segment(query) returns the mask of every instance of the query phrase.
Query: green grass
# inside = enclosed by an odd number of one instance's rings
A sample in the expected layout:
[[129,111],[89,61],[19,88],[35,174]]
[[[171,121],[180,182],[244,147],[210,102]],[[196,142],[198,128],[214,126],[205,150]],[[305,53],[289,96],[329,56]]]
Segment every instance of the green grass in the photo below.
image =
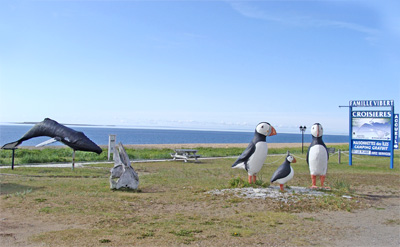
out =
[[[30,149],[24,148],[17,149],[15,152],[15,164],[55,163],[72,162],[72,149],[65,147],[58,147],[56,148]],[[174,150],[168,149],[138,149],[126,148],[127,153],[131,160],[140,160],[163,159],[171,159],[170,153]],[[238,156],[243,152],[244,148],[230,147],[232,148],[218,148],[198,147],[197,149],[199,154],[203,157],[221,157]],[[77,162],[106,161],[108,150],[103,148],[103,152],[99,155],[89,152],[76,151],[75,160]],[[10,165],[12,157],[12,150],[0,150],[0,165]],[[287,152],[288,148],[269,148],[269,154],[283,154]],[[291,148],[290,152],[294,154],[301,154],[301,148]],[[348,150],[348,145],[337,145],[332,147],[343,150]],[[307,147],[305,147],[304,153],[307,153]]]
[[[55,148],[33,149],[29,149],[21,148],[16,150],[15,151],[15,164],[47,163],[72,162],[72,158],[73,150],[69,148]],[[102,151],[104,152],[98,156],[96,153],[88,152],[77,151],[75,159],[77,161],[102,161],[107,160],[107,152]],[[12,150],[0,150],[0,164],[5,164],[10,165],[12,157]]]
[[[77,168],[73,171],[69,168],[60,168],[20,167],[13,170],[6,168],[0,170],[0,207],[10,213],[7,218],[24,218],[25,225],[30,221],[34,222],[39,218],[48,225],[61,223],[69,227],[38,233],[29,238],[31,245],[62,246],[119,246],[174,246],[191,245],[216,246],[243,246],[247,243],[255,243],[261,246],[269,245],[302,246],[323,245],[318,236],[325,233],[323,229],[329,229],[329,234],[333,234],[336,230],[321,226],[321,222],[310,216],[304,219],[293,214],[300,212],[319,212],[323,210],[348,211],[368,207],[368,201],[363,195],[364,191],[398,195],[400,186],[400,169],[397,164],[393,170],[389,169],[389,159],[381,157],[357,156],[352,167],[347,164],[348,158],[343,155],[342,164],[338,164],[337,155],[330,158],[326,184],[332,188],[328,195],[317,198],[300,197],[298,201],[289,203],[267,199],[249,200],[228,195],[213,195],[205,192],[217,189],[224,189],[248,186],[246,171],[230,168],[235,158],[204,160],[198,163],[178,161],[158,162],[140,162],[131,164],[140,176],[139,191],[125,191],[110,190],[108,178],[113,164],[100,163]],[[306,187],[312,185],[305,157],[301,150],[295,154],[298,162],[292,165],[296,176],[286,185]],[[268,182],[275,169],[283,162],[285,155],[270,155],[257,177],[258,186],[269,186]],[[395,163],[399,161],[399,152],[396,151]],[[387,224],[398,224],[398,221],[388,221]],[[351,195],[351,199],[343,198],[342,195]],[[209,151],[216,154],[218,149]]]

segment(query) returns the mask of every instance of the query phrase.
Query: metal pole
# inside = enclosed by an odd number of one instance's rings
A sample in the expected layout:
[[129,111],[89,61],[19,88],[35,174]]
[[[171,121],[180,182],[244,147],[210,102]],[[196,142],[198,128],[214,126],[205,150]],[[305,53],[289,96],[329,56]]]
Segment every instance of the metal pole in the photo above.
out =
[[349,110],[349,164],[351,167],[352,163],[352,108],[350,105]]
[[394,164],[394,123],[394,102],[392,102],[391,111],[391,148],[390,153],[391,151],[390,162],[390,169],[393,169],[394,167],[393,162]]
[[338,163],[341,164],[341,151],[342,150],[338,149]]
[[15,152],[15,148],[13,148],[12,151],[12,167],[11,165],[13,171],[14,168],[14,160]]
[[301,126],[299,127],[302,134],[302,154],[304,153],[303,149],[304,151],[304,144],[303,146],[304,142],[304,133],[306,129],[306,126],[302,127],[304,126]]
[[74,170],[75,154],[75,150],[73,150],[72,164],[72,170]]

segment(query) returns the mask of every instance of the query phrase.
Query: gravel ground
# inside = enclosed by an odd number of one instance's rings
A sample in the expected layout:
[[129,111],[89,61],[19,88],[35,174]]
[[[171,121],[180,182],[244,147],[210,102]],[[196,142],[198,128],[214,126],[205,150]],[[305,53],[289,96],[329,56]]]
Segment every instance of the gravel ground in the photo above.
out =
[[235,196],[248,199],[261,199],[270,198],[274,199],[288,203],[290,201],[296,201],[299,195],[306,195],[312,197],[325,195],[325,193],[317,190],[313,190],[308,188],[302,187],[291,186],[290,188],[285,188],[285,192],[280,192],[279,186],[271,186],[267,188],[253,188],[249,187],[245,188],[238,188],[230,189],[214,190],[206,193],[214,194],[215,195],[232,194]]
[[300,213],[299,216],[306,218],[312,217],[316,220],[320,222],[321,227],[336,229],[340,230],[340,235],[332,236],[328,234],[325,236],[321,236],[321,239],[329,243],[327,246],[356,247],[396,247],[400,246],[400,197],[397,195],[388,196],[384,195],[373,195],[378,198],[374,206],[365,210],[356,210],[352,212],[337,211],[333,212],[326,211],[318,213]]

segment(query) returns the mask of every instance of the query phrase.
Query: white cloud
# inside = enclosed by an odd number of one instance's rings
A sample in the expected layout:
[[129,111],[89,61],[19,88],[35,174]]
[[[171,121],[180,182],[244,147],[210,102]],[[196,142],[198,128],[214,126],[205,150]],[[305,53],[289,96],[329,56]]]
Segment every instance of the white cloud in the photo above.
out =
[[[289,9],[282,8],[276,9],[268,9],[265,5],[264,7],[256,6],[257,1],[238,1],[240,2],[232,1],[233,2],[228,1],[228,2],[234,10],[245,17],[280,23],[285,25],[296,26],[322,27],[326,27],[339,28],[346,29],[370,35],[376,35],[378,32],[378,30],[361,24],[340,20],[340,17],[338,15],[338,19],[323,19],[315,16],[311,13],[303,13],[299,10],[293,11]],[[309,3],[311,1],[303,1]],[[315,1],[320,3],[323,1]],[[295,2],[301,2],[300,0]],[[330,6],[325,6],[328,8]],[[276,3],[275,1],[272,2]]]

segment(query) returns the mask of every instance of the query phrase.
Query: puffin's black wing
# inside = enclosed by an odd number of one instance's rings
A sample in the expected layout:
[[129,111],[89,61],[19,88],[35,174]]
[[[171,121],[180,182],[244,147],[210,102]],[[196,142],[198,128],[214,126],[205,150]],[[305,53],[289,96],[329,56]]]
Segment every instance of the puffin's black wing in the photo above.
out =
[[327,153],[327,159],[329,162],[329,154],[328,149],[325,144],[326,143],[321,144],[324,146]]
[[312,146],[317,144],[322,145],[325,149],[327,153],[327,157],[329,161],[329,153],[327,148],[325,144],[322,139],[322,137],[318,137],[318,138],[313,137],[313,139],[308,149],[306,159],[307,164],[309,164],[309,153]]
[[290,164],[286,164],[288,163],[287,159],[283,164],[279,166],[272,176],[271,181],[271,183],[277,180],[278,179],[285,177],[289,175],[291,170],[290,168]]
[[256,148],[255,149],[255,144],[252,142],[250,142],[248,146],[238,158],[234,163],[232,166],[233,167],[234,167],[240,163],[244,162],[246,163],[250,157],[254,152]]

